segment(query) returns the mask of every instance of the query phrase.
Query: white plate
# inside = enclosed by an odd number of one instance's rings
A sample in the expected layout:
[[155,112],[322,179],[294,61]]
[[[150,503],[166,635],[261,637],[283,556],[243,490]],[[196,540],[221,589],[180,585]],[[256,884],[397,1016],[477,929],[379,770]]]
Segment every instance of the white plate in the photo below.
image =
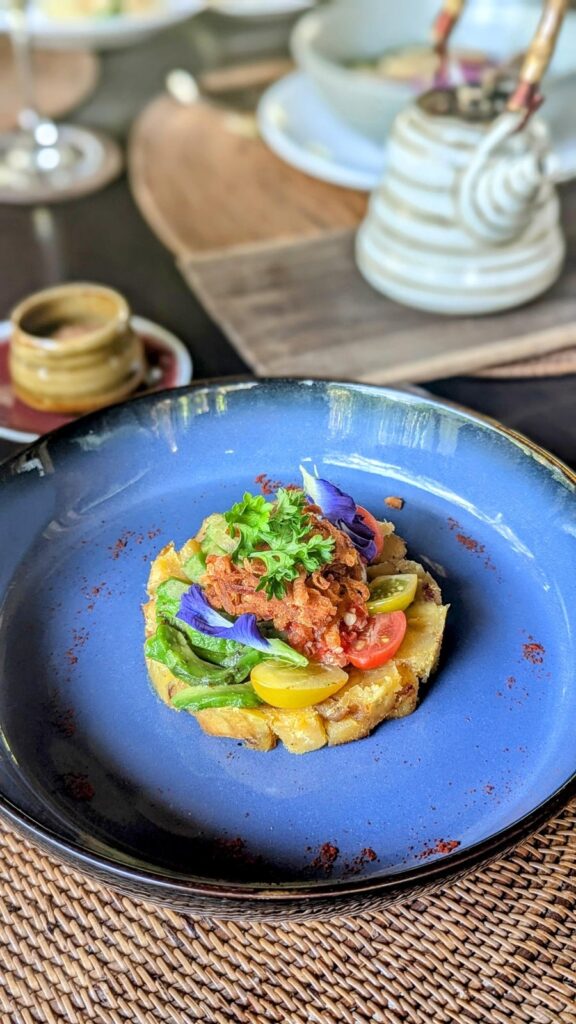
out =
[[310,8],[316,0],[208,0],[208,7],[221,14],[236,17],[252,18],[288,14]]
[[[135,332],[143,339],[149,366],[148,377],[139,390],[159,390],[187,385],[192,377],[193,365],[190,353],[181,340],[163,327],[145,318],[132,315],[131,324]],[[77,417],[31,410],[17,400],[12,392],[8,368],[7,347],[11,332],[11,322],[7,320],[0,322],[0,438],[16,442],[30,442],[36,440],[39,436]]]
[[258,109],[258,122],[261,135],[272,150],[289,164],[319,179],[346,187],[370,191],[381,178],[385,163],[385,152],[382,147],[341,122],[322,99],[313,84],[304,73],[295,71],[273,84],[261,98]]
[[[263,96],[258,107],[258,122],[261,135],[270,148],[287,163],[316,178],[337,185],[371,192],[379,184],[385,168],[386,148],[357,132],[339,119],[318,93],[314,85],[303,72],[296,71],[283,78],[270,87]],[[572,135],[566,134],[555,142],[554,151],[550,159],[551,172],[556,181],[566,181],[576,176],[576,126]]]
[[[60,48],[83,47],[100,50],[120,48],[137,44],[148,37],[173,25],[186,20],[206,7],[206,0],[162,0],[158,8],[142,15],[119,15],[110,17],[61,19],[46,15],[38,2],[31,1],[28,18],[29,30],[35,41],[43,46]],[[0,33],[8,31],[8,20],[5,11],[0,11]]]

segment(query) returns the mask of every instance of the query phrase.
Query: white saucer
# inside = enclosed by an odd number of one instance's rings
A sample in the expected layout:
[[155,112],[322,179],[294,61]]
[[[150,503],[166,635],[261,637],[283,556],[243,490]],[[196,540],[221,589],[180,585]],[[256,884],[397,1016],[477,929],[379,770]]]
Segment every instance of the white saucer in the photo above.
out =
[[[385,168],[386,148],[357,132],[339,119],[318,93],[314,85],[303,72],[295,71],[273,84],[262,97],[258,109],[258,122],[261,136],[271,149],[284,161],[311,176],[336,185],[370,192],[379,184]],[[555,181],[566,181],[576,176],[576,129],[573,135],[556,142],[550,161],[551,171]]]
[[257,18],[289,14],[307,9],[314,5],[315,0],[208,0],[208,8],[224,15],[243,18]]
[[314,85],[303,72],[297,71],[289,74],[272,85],[261,98],[257,113],[259,129],[262,137],[271,149],[286,162],[312,176],[340,186],[368,191],[372,190],[382,177],[385,164],[385,150],[379,145],[350,128],[338,118],[320,96]]
[[[98,50],[105,50],[134,45],[143,41],[150,36],[171,26],[186,20],[206,7],[206,0],[161,0],[158,7],[145,14],[123,14],[107,17],[80,17],[72,19],[60,19],[46,14],[37,0],[31,1],[27,20],[30,34],[39,45],[59,48],[82,47]],[[8,32],[8,20],[5,11],[0,10],[0,33]]]

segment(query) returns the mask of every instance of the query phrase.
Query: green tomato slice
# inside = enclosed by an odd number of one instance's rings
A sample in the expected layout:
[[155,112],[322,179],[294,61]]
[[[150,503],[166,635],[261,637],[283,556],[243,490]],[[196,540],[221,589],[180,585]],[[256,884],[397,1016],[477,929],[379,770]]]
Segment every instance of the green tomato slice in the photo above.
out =
[[408,573],[408,574],[383,575],[375,578],[370,584],[370,599],[367,604],[368,612],[373,615],[405,610],[414,600],[418,581],[417,574]]

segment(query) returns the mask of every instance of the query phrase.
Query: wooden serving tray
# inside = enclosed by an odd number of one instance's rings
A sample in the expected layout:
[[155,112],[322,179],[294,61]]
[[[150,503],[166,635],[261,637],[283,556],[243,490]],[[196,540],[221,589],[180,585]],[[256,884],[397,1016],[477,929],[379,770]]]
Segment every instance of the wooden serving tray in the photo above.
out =
[[357,226],[367,205],[365,194],[336,187],[308,178],[277,159],[258,137],[254,118],[251,114],[235,113],[204,100],[186,107],[166,95],[153,101],[135,123],[129,147],[129,170],[132,189],[142,213],[165,244],[182,260],[202,254],[228,253],[240,249],[321,236],[332,230]]
[[[135,199],[149,224],[176,257],[184,277],[252,369],[260,375],[326,376],[380,383],[415,381],[498,369],[499,375],[555,374],[576,371],[576,185],[564,188],[565,220],[569,235],[569,253],[564,277],[540,300],[504,314],[474,318],[452,318],[405,308],[375,292],[358,273],[353,258],[354,233],[366,210],[367,194],[319,182],[284,164],[258,139],[254,118],[205,100],[185,106],[164,95],[145,109],[134,127],[129,150],[130,180]],[[547,354],[561,351],[564,357],[548,361]]]

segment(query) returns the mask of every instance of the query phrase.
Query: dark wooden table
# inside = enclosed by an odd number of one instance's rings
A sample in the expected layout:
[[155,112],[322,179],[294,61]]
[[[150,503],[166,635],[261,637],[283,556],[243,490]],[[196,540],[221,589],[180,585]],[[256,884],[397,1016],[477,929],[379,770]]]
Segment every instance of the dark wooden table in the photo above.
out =
[[[135,312],[165,325],[185,342],[193,355],[196,378],[246,373],[246,367],[182,280],[169,254],[144,223],[130,195],[125,177],[101,192],[79,201],[39,209],[0,206],[0,319],[7,317],[13,304],[31,291],[60,281],[89,280],[111,285],[125,294]],[[137,112],[162,88],[166,72],[177,66],[194,70],[258,52],[282,52],[290,22],[278,21],[248,27],[214,15],[204,15],[141,46],[103,56],[101,81],[97,92],[70,120],[104,128],[123,141]],[[427,387],[432,392],[492,416],[533,438],[570,464],[576,467],[576,376],[509,381],[456,378],[431,382]],[[0,440],[0,459],[16,451],[16,446]]]

